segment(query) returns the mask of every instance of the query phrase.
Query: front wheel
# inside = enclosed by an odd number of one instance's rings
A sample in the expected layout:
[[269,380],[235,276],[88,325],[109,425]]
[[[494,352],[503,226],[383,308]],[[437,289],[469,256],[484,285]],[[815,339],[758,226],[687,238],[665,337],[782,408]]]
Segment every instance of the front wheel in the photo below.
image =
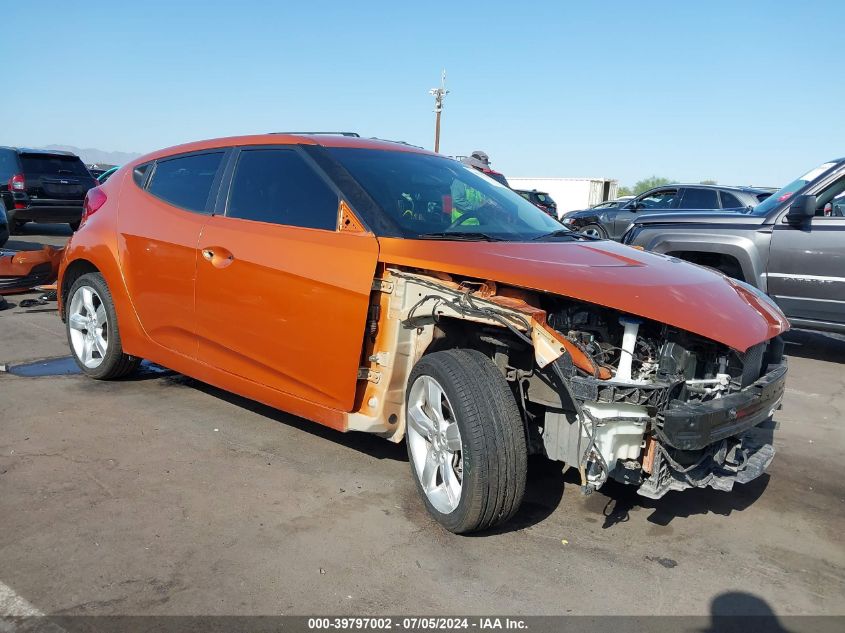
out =
[[527,467],[527,452],[524,427],[516,401],[504,377],[487,357],[475,350],[446,350],[423,357],[414,368],[409,379],[406,397],[406,441],[411,468],[417,487],[430,514],[450,532],[463,533],[492,528],[510,519],[518,509],[524,496]]
[[66,319],[66,326],[69,345],[75,361],[85,374],[95,379],[108,380],[122,377],[134,371],[139,365],[142,359],[128,355],[123,352],[117,320],[117,316],[110,291],[101,273],[89,273],[79,277],[70,288]]
[[606,239],[607,235],[606,231],[600,225],[596,224],[587,224],[579,229],[578,232],[595,238],[602,239]]

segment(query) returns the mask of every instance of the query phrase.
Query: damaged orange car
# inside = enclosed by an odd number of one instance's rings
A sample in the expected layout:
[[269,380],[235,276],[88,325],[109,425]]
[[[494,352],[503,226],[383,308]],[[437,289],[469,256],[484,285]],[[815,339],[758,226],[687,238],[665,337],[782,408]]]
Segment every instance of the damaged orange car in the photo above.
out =
[[724,491],[762,474],[773,458],[771,417],[783,397],[786,368],[780,336],[789,323],[770,299],[754,288],[693,264],[574,233],[503,185],[455,161],[405,144],[340,135],[268,134],[203,141],[155,152],[120,168],[105,184],[88,192],[81,228],[71,239],[60,267],[59,296],[70,347],[81,368],[92,378],[107,379],[129,375],[144,358],[216,386],[340,430],[374,433],[394,442],[406,441],[412,475],[430,515],[452,532],[483,530],[508,520],[519,508],[525,489],[527,456],[538,452],[578,470],[585,493],[613,479],[636,486],[641,494],[656,499],[671,490],[710,486]]

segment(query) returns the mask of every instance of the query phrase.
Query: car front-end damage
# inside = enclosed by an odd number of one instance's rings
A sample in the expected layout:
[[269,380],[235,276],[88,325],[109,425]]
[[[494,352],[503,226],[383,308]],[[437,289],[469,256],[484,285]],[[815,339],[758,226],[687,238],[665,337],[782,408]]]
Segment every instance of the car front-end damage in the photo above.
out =
[[659,321],[580,300],[489,281],[386,265],[375,283],[363,363],[359,375],[358,409],[348,416],[347,429],[374,432],[399,442],[404,436],[404,393],[411,368],[425,354],[452,347],[475,348],[491,358],[508,381],[524,419],[530,452],[543,454],[579,471],[584,492],[590,492],[611,479],[638,486],[639,494],[658,499],[671,490],[708,486],[724,491],[762,475],[773,458],[771,417],[783,397],[786,368],[779,336],[739,351],[717,341]]

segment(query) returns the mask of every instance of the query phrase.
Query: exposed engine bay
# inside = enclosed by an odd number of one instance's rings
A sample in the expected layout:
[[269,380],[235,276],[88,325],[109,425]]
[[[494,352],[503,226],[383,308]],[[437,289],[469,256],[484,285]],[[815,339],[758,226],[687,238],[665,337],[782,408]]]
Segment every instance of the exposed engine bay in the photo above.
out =
[[[734,481],[761,474],[774,455],[770,442],[764,442],[766,433],[758,429],[740,436],[730,434],[739,415],[734,406],[748,389],[769,371],[769,365],[782,366],[782,347],[779,340],[755,346],[744,353],[669,326],[597,306],[563,299],[554,301],[547,323],[574,343],[598,365],[610,371],[611,377],[602,381],[597,375],[587,375],[561,357],[556,368],[581,410],[579,415],[586,420],[579,439],[589,442],[580,459],[586,458],[583,474],[588,486],[599,487],[610,477],[623,482],[640,485],[640,493],[657,499],[670,490],[705,485],[730,490]],[[567,416],[546,410],[543,439],[546,450],[568,460],[576,458],[570,447],[560,456],[560,428]],[[748,422],[769,417],[783,395],[781,391],[767,394],[766,407],[748,411]]]
[[[454,346],[480,349],[495,362],[507,380],[521,408],[527,431],[529,449],[579,470],[583,491],[588,494],[611,479],[638,486],[639,494],[658,499],[671,490],[709,486],[723,491],[761,475],[773,458],[771,416],[782,400],[786,369],[779,337],[740,352],[720,343],[662,323],[577,300],[487,282],[390,269],[381,288],[378,314],[392,317],[372,321],[370,348],[366,352],[373,366],[362,369],[360,377],[371,382],[361,399],[380,403],[379,394],[388,402],[371,416],[356,414],[350,417],[350,428],[382,433],[398,442],[402,432],[384,430],[377,420],[401,415],[402,366],[408,368],[423,354]],[[398,350],[393,365],[383,350]],[[379,383],[384,373],[390,374],[390,384]],[[390,324],[398,318],[399,328]]]

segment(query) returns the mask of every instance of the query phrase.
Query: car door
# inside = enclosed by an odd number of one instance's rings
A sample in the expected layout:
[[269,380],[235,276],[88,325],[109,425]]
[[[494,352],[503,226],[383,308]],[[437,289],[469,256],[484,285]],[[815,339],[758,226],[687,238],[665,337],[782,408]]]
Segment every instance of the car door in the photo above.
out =
[[243,148],[232,157],[216,214],[207,219],[201,234],[196,289],[197,328],[200,360],[224,371],[305,400],[344,411],[352,410],[372,284],[378,256],[378,243],[372,232],[337,229],[340,197],[336,189],[301,150],[293,146]]
[[610,238],[619,239],[627,229],[631,222],[635,220],[638,216],[650,213],[669,212],[677,206],[679,196],[677,188],[668,187],[652,190],[641,195],[617,210],[610,209],[606,212],[613,218]]
[[142,327],[153,341],[169,349],[191,357],[196,357],[197,347],[194,313],[194,288],[200,232],[211,210],[221,175],[226,149],[218,149],[169,157],[136,167],[133,174],[122,183],[118,220],[121,266],[127,288]]
[[771,240],[767,281],[768,292],[790,318],[831,323],[845,324],[845,217],[824,215],[825,206],[845,191],[845,175],[841,175],[830,183],[822,183],[819,191],[813,192],[817,197],[817,215],[800,226],[791,226],[780,219],[774,226]]

